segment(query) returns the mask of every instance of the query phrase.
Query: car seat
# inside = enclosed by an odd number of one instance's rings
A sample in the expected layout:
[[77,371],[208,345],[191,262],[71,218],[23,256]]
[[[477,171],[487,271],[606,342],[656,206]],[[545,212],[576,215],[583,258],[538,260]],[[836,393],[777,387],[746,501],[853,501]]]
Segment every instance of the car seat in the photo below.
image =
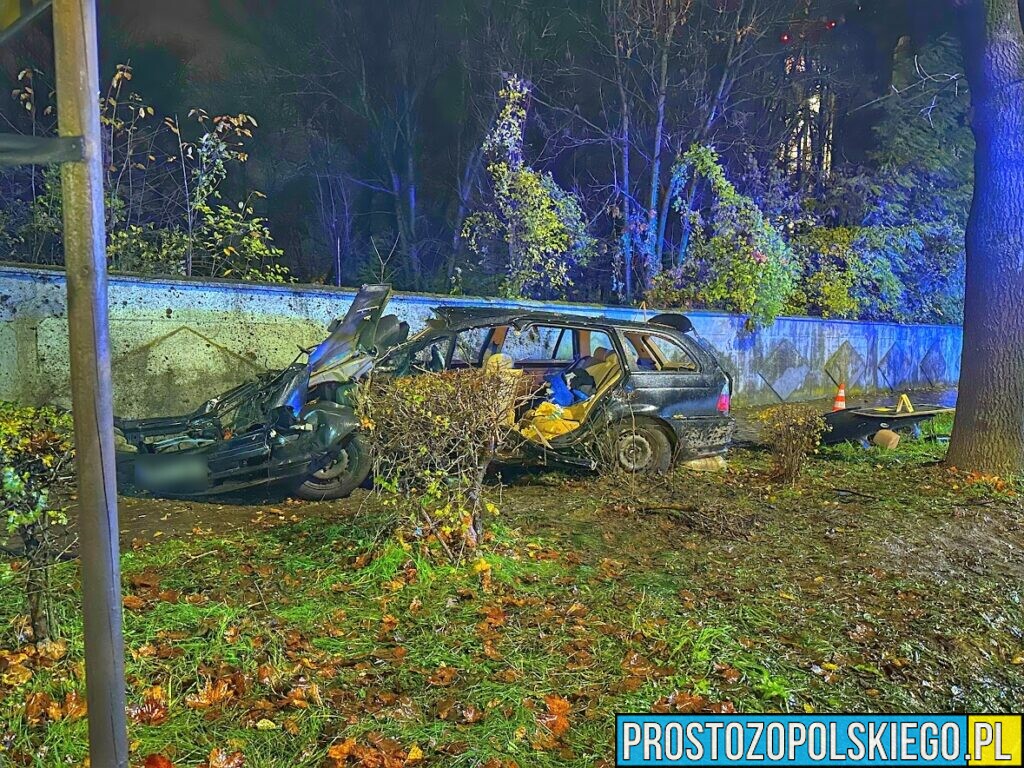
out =
[[602,351],[599,362],[592,363],[585,371],[594,378],[593,393],[588,399],[563,408],[547,400],[525,414],[521,422],[519,431],[529,440],[548,446],[550,439],[576,430],[582,425],[595,403],[619,381],[622,371],[617,353],[599,348],[593,357],[597,358]]
[[489,356],[484,364],[484,372],[498,374],[500,381],[498,396],[500,401],[500,405],[504,413],[502,417],[502,424],[508,426],[514,425],[516,420],[515,412],[524,371],[514,368],[514,363],[511,357],[502,353],[496,353]]

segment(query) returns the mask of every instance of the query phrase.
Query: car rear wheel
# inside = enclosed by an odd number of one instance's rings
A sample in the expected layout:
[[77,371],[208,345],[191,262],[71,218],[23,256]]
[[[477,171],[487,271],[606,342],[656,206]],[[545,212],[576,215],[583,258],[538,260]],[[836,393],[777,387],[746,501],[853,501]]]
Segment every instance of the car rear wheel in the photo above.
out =
[[626,422],[621,424],[614,444],[613,455],[616,466],[621,470],[632,473],[664,473],[670,468],[672,457],[672,447],[670,439],[663,429],[648,422],[638,421],[634,423]]
[[345,498],[365,481],[371,470],[371,457],[363,437],[356,432],[345,444],[333,462],[310,476],[296,488],[295,494],[302,499],[319,501]]

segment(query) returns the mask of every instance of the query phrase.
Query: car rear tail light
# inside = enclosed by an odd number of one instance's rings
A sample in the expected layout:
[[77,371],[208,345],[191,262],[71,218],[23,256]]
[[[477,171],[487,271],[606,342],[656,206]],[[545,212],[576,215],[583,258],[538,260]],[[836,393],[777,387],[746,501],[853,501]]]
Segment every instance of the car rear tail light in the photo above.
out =
[[729,414],[731,404],[730,387],[727,382],[723,387],[717,401],[717,412],[724,414]]

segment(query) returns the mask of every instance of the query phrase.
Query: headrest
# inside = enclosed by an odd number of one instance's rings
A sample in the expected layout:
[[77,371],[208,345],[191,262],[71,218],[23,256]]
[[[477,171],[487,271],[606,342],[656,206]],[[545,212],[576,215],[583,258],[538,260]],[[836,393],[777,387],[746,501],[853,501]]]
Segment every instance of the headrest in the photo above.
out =
[[500,371],[513,369],[514,364],[512,359],[509,355],[502,353],[496,353],[489,356],[486,360],[484,366],[485,370],[490,371]]
[[605,362],[608,357],[612,352],[609,348],[599,347],[592,352],[592,362]]

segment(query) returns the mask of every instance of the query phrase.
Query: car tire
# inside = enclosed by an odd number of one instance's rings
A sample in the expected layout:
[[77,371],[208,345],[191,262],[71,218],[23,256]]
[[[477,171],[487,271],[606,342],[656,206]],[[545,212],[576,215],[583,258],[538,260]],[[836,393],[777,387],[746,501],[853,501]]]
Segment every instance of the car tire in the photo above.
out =
[[613,456],[616,467],[624,472],[658,474],[667,472],[671,466],[673,451],[671,440],[665,430],[658,425],[645,421],[624,421],[619,424],[613,448]]
[[357,433],[352,435],[342,448],[336,460],[319,471],[314,473],[298,485],[294,493],[300,498],[313,501],[333,500],[347,497],[366,480],[371,470],[371,457],[365,439]]

